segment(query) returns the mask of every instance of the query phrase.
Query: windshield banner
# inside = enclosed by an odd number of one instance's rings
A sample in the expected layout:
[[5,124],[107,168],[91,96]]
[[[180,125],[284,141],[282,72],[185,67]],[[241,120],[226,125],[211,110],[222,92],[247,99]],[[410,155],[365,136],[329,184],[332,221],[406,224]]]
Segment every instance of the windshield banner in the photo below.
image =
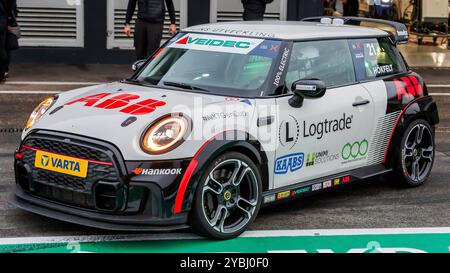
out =
[[203,34],[188,33],[183,35],[180,37],[178,36],[174,38],[172,42],[168,47],[173,48],[188,49],[199,50],[221,52],[227,53],[244,54],[248,54],[253,50],[259,45],[264,42],[264,39],[259,39],[240,37],[223,36]]

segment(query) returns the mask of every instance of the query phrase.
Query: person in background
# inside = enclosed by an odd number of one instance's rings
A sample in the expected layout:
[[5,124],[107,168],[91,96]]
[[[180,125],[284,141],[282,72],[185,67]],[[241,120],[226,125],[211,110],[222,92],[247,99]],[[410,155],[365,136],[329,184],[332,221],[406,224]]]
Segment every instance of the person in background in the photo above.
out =
[[346,0],[333,0],[332,2],[332,6],[334,11],[333,16],[342,16],[344,13],[344,2],[345,4]]
[[125,34],[129,37],[131,37],[131,21],[136,8],[136,2],[138,6],[138,11],[134,36],[134,43],[137,59],[138,60],[147,59],[155,51],[160,47],[163,31],[166,7],[169,13],[171,23],[169,27],[169,33],[172,35],[176,33],[177,29],[174,4],[172,0],[129,0],[126,16],[126,21],[124,29]]
[[[15,27],[17,26],[17,22],[16,19],[18,15],[18,12],[16,0],[10,0],[11,4],[11,8],[14,15],[15,16],[10,17],[8,26],[8,30],[10,30],[11,27]],[[7,50],[6,70],[5,75],[4,73],[6,80],[9,76],[9,67],[11,60],[11,50]]]
[[246,21],[263,21],[266,8],[266,5],[271,3],[274,1],[272,0],[242,0],[243,8],[244,6],[243,20]]
[[367,3],[369,7],[369,18],[375,18],[375,0],[367,0]]
[[13,14],[16,8],[16,0],[0,0],[0,83],[6,80],[6,74],[8,70],[9,61],[8,52],[6,48],[7,34],[10,28],[15,26],[16,24]]
[[357,17],[359,13],[359,0],[346,0],[342,3],[344,3],[344,16],[352,16]]

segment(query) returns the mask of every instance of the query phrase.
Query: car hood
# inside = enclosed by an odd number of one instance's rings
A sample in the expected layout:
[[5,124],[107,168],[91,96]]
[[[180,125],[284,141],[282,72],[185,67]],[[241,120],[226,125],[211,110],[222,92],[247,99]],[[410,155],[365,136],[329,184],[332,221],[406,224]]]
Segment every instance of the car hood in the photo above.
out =
[[[195,127],[200,127],[199,123],[208,122],[217,122],[217,114],[219,118],[225,113],[241,113],[242,118],[251,118],[253,111],[253,100],[235,98],[176,90],[148,87],[137,85],[116,82],[61,93],[56,102],[46,114],[31,128],[25,131],[23,137],[35,129],[42,129],[77,134],[109,142],[117,146],[126,160],[182,158],[191,157],[205,139],[219,130],[212,129],[210,133],[204,134],[191,141],[187,141],[175,150],[165,154],[150,156],[142,151],[140,144],[141,136],[151,123],[163,116],[174,113],[182,113],[192,118]],[[136,120],[125,127],[125,123],[131,118]],[[120,95],[119,99],[111,100]],[[237,123],[244,124],[238,120]]]

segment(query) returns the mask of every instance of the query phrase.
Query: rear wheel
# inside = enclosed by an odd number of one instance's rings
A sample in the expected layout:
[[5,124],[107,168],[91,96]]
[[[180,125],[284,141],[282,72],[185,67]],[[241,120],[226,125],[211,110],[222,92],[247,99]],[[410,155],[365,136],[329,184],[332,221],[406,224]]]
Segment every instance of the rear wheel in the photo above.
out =
[[432,128],[427,121],[420,119],[411,123],[405,131],[401,143],[400,150],[398,152],[398,162],[396,168],[396,174],[402,184],[408,186],[413,187],[422,185],[430,175],[434,161],[435,150],[434,133]]
[[216,239],[228,239],[236,237],[246,230],[256,217],[260,207],[262,187],[260,175],[256,166],[249,158],[242,154],[234,152],[229,152],[218,157],[207,167],[204,175],[197,186],[190,222],[191,226],[198,232],[203,235]]

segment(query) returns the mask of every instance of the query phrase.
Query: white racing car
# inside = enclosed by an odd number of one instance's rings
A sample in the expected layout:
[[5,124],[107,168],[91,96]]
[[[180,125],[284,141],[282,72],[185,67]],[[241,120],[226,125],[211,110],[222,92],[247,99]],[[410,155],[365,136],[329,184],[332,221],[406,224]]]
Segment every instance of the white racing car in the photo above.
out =
[[[274,204],[341,187],[376,175],[393,173],[397,181],[409,186],[420,186],[430,175],[434,159],[434,127],[439,121],[437,108],[420,76],[410,71],[395,45],[408,40],[405,26],[392,22],[355,18],[311,18],[301,22],[244,22],[223,23],[190,27],[175,35],[147,60],[135,64],[136,73],[128,80],[65,92],[45,100],[31,114],[15,157],[16,189],[12,201],[16,206],[35,213],[70,222],[111,230],[172,230],[190,226],[200,233],[213,238],[224,239],[236,237],[248,228],[262,206]],[[393,32],[356,25],[365,23],[388,25]]]

